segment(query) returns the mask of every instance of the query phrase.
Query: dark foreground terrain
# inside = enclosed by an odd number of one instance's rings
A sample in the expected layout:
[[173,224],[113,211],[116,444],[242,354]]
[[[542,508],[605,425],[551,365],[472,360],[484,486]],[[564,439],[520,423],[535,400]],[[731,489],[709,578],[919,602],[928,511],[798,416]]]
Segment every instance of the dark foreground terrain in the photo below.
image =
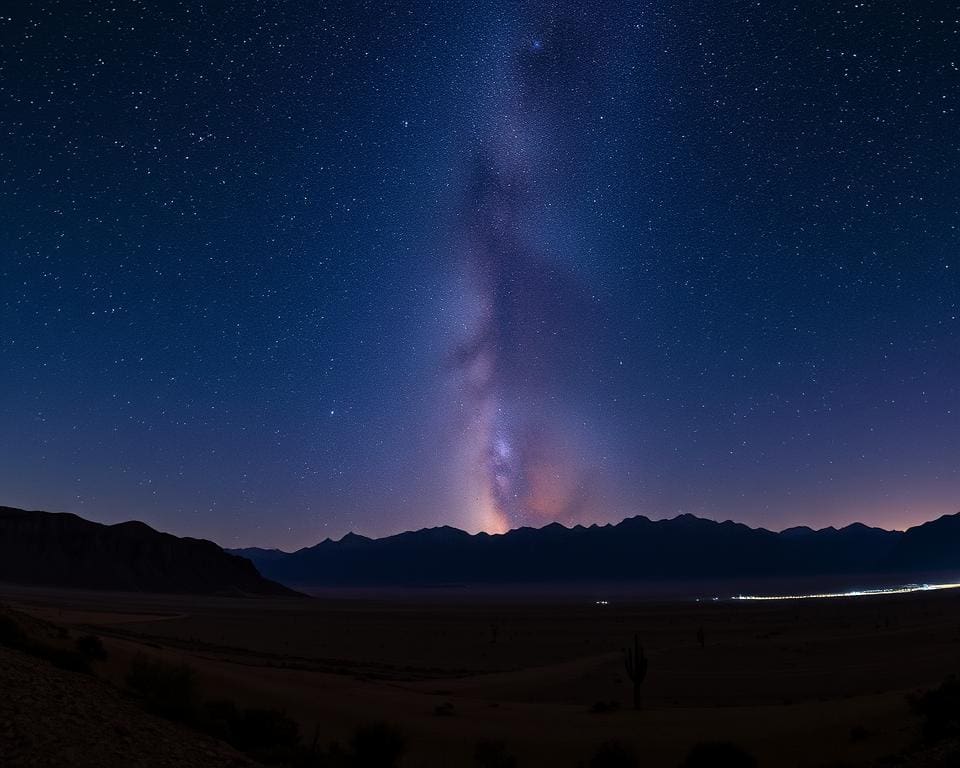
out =
[[[951,740],[922,744],[922,721],[909,697],[937,685],[960,667],[960,592],[924,593],[885,597],[751,604],[727,602],[596,602],[579,597],[500,600],[398,592],[391,600],[274,598],[242,599],[64,591],[6,586],[0,599],[69,645],[90,634],[100,637],[104,653],[88,663],[92,673],[57,669],[48,659],[9,649],[0,656],[0,683],[5,691],[0,743],[5,765],[223,765],[242,758],[222,741],[239,738],[218,719],[221,741],[211,741],[207,725],[175,711],[159,718],[143,710],[158,706],[149,690],[131,683],[131,668],[156,661],[191,672],[190,708],[212,701],[230,701],[231,712],[282,710],[317,754],[341,756],[333,765],[386,765],[390,762],[356,762],[351,751],[358,728],[381,722],[402,739],[400,766],[604,766],[630,763],[590,762],[602,743],[616,741],[644,766],[679,766],[698,741],[732,741],[764,766],[948,765]],[[650,669],[642,688],[642,711],[635,711],[621,651],[637,632],[644,646]]]

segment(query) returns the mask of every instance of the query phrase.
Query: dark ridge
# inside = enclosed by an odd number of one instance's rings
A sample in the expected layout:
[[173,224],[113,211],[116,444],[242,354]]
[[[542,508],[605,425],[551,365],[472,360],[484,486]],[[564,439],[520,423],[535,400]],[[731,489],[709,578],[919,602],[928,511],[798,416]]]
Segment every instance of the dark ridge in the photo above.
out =
[[640,515],[613,525],[568,528],[555,522],[539,529],[523,527],[498,535],[470,534],[448,527],[418,530],[375,540],[349,533],[339,541],[329,541],[289,554],[254,559],[265,575],[285,583],[314,586],[361,586],[454,583],[576,583],[867,575],[910,575],[960,568],[960,516],[954,514],[900,533],[859,524],[816,530],[803,526],[775,532],[730,521],[718,522],[685,514],[669,520],[652,520]]
[[226,552],[211,541],[178,537],[156,531],[142,522],[132,521],[109,526],[89,521],[69,513],[52,513],[0,507],[0,581],[28,585],[150,592],[243,595],[296,595],[295,591],[262,577],[251,560]]

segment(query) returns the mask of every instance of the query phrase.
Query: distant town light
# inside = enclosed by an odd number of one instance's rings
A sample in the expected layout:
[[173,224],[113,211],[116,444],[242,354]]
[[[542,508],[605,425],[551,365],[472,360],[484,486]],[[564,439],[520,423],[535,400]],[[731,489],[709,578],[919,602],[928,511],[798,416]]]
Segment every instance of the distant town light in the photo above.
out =
[[734,600],[751,601],[793,600],[808,599],[819,599],[899,594],[926,591],[953,589],[960,587],[960,583],[946,583],[942,584],[915,584],[884,588],[853,590],[842,592],[781,595],[738,595],[733,597]]

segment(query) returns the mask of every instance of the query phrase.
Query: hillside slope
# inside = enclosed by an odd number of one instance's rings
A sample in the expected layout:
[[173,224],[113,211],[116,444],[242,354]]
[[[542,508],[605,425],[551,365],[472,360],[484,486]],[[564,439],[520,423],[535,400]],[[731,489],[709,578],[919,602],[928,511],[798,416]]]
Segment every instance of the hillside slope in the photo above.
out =
[[71,514],[42,512],[0,507],[0,581],[22,584],[130,591],[212,594],[291,595],[296,593],[261,576],[250,560],[228,553],[210,541],[179,537],[159,532],[140,522],[127,522],[109,526],[92,522]]

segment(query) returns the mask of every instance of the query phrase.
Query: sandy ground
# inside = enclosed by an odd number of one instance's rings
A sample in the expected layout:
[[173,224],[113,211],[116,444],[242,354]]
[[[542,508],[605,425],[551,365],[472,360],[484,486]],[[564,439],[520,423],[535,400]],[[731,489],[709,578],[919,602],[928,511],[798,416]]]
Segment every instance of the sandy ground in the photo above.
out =
[[[764,766],[820,766],[842,763],[863,765],[908,746],[917,733],[906,695],[960,670],[960,592],[776,603],[614,601],[600,606],[584,596],[517,599],[461,599],[448,595],[395,592],[390,598],[242,599],[75,592],[2,587],[0,600],[47,619],[100,632],[112,654],[104,673],[119,684],[133,654],[145,652],[184,660],[196,668],[208,696],[230,696],[242,703],[281,707],[300,720],[305,735],[317,732],[322,742],[347,739],[356,726],[376,720],[390,721],[404,730],[410,748],[404,766],[468,766],[479,739],[502,740],[524,766],[575,766],[605,740],[616,739],[633,745],[646,766],[676,766],[693,743],[707,739],[733,740],[753,752]],[[626,708],[632,697],[620,650],[638,633],[650,661],[642,712]],[[590,711],[596,702],[621,702],[621,710],[599,714]],[[697,630],[703,627],[705,646],[698,644]]]

